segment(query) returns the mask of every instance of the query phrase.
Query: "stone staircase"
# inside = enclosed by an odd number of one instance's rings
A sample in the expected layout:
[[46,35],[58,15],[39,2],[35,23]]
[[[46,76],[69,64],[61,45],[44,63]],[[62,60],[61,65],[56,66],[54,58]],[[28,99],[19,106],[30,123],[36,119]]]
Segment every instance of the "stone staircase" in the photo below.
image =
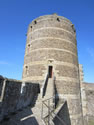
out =
[[42,119],[41,118],[42,103],[42,99],[41,94],[39,94],[35,105],[32,109],[33,114],[37,121],[39,125],[45,125]]
[[44,100],[50,98],[54,96],[54,89],[53,78],[49,78],[48,81],[46,91],[44,98]]
[[[54,93],[54,89],[53,80],[54,79],[50,78],[48,80],[46,91],[44,98],[41,97],[41,94],[39,94],[35,105],[32,109],[32,111],[35,117],[39,124],[40,125],[45,125],[46,123],[45,121],[45,124],[41,117],[42,109],[42,101],[43,101],[49,98],[53,97]],[[48,108],[45,106],[43,109],[44,117],[47,117],[48,115]],[[53,99],[52,99],[50,103],[51,107],[53,107],[54,106]],[[48,102],[45,103],[48,105]]]

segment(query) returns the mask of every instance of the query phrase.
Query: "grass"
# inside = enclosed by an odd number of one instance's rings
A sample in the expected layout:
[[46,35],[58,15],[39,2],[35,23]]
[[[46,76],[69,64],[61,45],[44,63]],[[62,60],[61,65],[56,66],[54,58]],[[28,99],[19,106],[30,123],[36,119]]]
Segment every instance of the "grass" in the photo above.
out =
[[94,125],[94,121],[89,121],[89,125]]

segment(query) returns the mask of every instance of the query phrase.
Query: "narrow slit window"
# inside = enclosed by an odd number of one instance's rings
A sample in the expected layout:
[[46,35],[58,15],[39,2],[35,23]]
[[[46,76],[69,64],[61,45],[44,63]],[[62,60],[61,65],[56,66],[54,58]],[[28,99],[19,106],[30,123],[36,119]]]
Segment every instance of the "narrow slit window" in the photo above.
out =
[[60,20],[61,19],[57,18],[57,21],[60,22]]
[[28,44],[28,47],[30,47],[30,44]]
[[28,72],[28,66],[25,66],[25,68],[26,72],[25,72],[27,76]]
[[31,30],[32,32],[32,26],[30,26]]
[[48,68],[48,74],[49,78],[52,78],[53,72],[53,68],[54,67],[50,66]]
[[30,50],[30,44],[28,44],[28,53]]
[[72,28],[75,34],[76,30],[73,24],[72,23]]
[[34,23],[37,24],[37,21],[35,19]]

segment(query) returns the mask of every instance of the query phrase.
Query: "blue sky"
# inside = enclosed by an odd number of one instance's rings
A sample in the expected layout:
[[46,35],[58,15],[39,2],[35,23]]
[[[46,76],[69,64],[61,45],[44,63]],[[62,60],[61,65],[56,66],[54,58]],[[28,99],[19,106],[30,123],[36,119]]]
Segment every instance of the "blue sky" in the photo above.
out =
[[57,14],[65,17],[72,21],[76,28],[77,36],[77,43],[78,49],[79,63],[83,64],[84,70],[84,80],[88,82],[93,82],[94,84],[94,0],[0,0],[0,74],[4,76],[9,78],[20,79],[22,78],[22,72],[24,59],[24,55],[26,40],[26,35],[28,25],[31,21],[39,16],[49,14],[57,13]]

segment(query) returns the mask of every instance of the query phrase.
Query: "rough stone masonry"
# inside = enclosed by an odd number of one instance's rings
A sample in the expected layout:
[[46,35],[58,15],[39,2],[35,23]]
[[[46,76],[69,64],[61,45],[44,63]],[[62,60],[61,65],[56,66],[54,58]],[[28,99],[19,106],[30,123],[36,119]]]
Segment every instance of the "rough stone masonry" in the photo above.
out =
[[[55,77],[55,87],[56,89],[55,96],[59,96],[59,98],[65,99],[67,102],[68,107],[71,121],[71,125],[83,125],[81,98],[80,84],[79,73],[79,67],[77,51],[76,31],[73,24],[67,19],[64,17],[53,14],[54,15],[50,15],[42,16],[32,21],[28,28],[27,36],[27,40],[25,54],[24,61],[23,76],[23,80],[26,81],[31,80],[33,83],[38,81],[42,89],[43,85],[43,82],[47,74],[51,74],[51,78]],[[50,87],[48,92],[49,93],[50,91]]]

